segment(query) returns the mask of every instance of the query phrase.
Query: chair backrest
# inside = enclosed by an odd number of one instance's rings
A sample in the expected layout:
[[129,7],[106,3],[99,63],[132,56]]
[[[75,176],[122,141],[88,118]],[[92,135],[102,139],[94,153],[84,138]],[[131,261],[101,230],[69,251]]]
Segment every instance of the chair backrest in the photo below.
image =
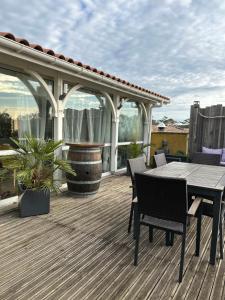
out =
[[159,149],[155,151],[156,156],[158,154],[165,153],[165,150],[161,149]]
[[154,155],[155,163],[156,163],[156,167],[159,167],[164,165],[167,164],[165,153],[162,153]]
[[148,215],[157,218],[166,220],[175,221],[181,223],[186,224],[187,213],[188,209],[187,186],[186,180],[180,178],[178,179],[174,178],[162,177],[138,173],[135,173],[135,177],[139,212],[145,215]]
[[192,163],[200,164],[211,165],[215,165],[219,166],[220,165],[221,155],[217,154],[209,154],[200,152],[196,152],[192,154]]
[[132,159],[128,159],[127,161],[127,165],[128,171],[131,177],[132,183],[136,182],[135,181],[134,175],[137,171],[137,173],[141,173],[147,170],[145,162],[144,156],[143,156]]

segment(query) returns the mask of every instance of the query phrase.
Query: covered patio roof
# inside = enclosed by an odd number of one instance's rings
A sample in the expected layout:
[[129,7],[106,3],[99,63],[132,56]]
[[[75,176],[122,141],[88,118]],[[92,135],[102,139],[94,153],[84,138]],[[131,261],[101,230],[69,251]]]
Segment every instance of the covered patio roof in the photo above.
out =
[[169,98],[134,84],[110,74],[102,71],[90,66],[83,63],[67,57],[62,54],[55,53],[55,51],[51,49],[45,48],[38,44],[32,43],[25,39],[16,37],[11,33],[5,32],[0,32],[0,52],[2,53],[9,54],[8,52],[3,51],[3,49],[10,49],[10,55],[11,55],[13,50],[13,55],[19,58],[29,60],[34,59],[40,62],[44,62],[49,68],[60,68],[60,71],[70,71],[75,72],[76,76],[92,79],[93,80],[104,85],[110,85],[110,87],[114,89],[118,89],[122,90],[127,93],[132,94],[143,99],[152,101],[156,103],[166,104],[170,102]]

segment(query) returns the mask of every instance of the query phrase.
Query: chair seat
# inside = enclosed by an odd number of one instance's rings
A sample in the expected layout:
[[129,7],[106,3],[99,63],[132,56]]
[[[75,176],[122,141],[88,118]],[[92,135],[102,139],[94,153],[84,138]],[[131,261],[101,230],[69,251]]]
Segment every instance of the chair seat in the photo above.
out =
[[166,220],[161,219],[145,215],[143,219],[141,220],[141,224],[150,225],[154,227],[156,227],[162,229],[174,231],[178,233],[182,233],[184,232],[184,228],[183,224],[178,222]]

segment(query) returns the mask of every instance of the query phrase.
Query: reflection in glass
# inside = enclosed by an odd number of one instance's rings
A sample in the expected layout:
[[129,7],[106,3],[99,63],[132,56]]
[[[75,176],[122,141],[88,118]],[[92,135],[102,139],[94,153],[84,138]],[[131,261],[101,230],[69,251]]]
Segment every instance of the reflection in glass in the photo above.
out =
[[[9,177],[8,175],[8,178],[2,182],[0,182],[0,200],[10,197],[15,196],[17,192],[16,188],[15,179],[14,181],[15,175],[12,171]],[[0,170],[3,167],[0,159]]]
[[110,170],[111,154],[111,147],[109,146],[107,146],[102,148],[102,170],[103,174],[105,172],[109,172]]
[[[138,143],[140,144],[134,144],[122,145],[118,146],[117,166],[118,169],[125,168],[127,167],[127,159],[134,158],[141,154],[143,151],[143,143]],[[135,146],[135,148],[133,147],[131,146]]]
[[128,151],[128,145],[120,145],[122,146],[118,146],[117,164],[117,169],[125,168],[127,167]]
[[143,127],[144,121],[143,110],[141,106],[137,103],[130,101],[126,101],[123,105],[120,111],[119,124],[119,134],[118,132],[119,137],[118,138],[119,142],[141,141],[143,140]]
[[[21,73],[0,68],[0,150],[5,149],[10,142],[9,137],[17,137],[21,139],[27,134],[32,135],[38,138],[52,138],[53,130],[52,108],[47,94],[37,81],[36,81],[29,76]],[[49,80],[47,83],[50,89],[54,87]]]
[[64,111],[64,140],[67,142],[80,143],[84,142],[95,143],[109,143],[111,140],[111,111],[107,101],[102,95],[95,94],[91,92],[83,90],[79,90],[74,92],[69,98]]

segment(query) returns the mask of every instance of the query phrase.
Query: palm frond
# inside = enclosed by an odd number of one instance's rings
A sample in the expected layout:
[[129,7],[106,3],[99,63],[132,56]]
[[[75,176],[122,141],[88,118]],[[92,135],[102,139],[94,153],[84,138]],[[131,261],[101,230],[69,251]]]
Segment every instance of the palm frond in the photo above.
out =
[[76,174],[68,162],[63,160],[56,157],[56,153],[58,149],[62,146],[62,141],[57,141],[49,140],[45,141],[40,139],[37,139],[31,136],[26,135],[24,140],[20,141],[15,139],[11,139],[15,146],[15,150],[17,153],[17,155],[13,155],[9,157],[4,157],[1,159],[3,163],[4,171],[2,175],[13,170],[17,171],[16,172],[16,180],[25,186],[30,189],[47,189],[52,190],[59,191],[59,181],[55,181],[53,175],[56,170],[60,170],[75,176]]
[[56,167],[56,169],[58,169],[70,174],[76,176],[76,174],[74,170],[73,170],[71,166],[67,161],[56,158],[55,157],[54,164]]

